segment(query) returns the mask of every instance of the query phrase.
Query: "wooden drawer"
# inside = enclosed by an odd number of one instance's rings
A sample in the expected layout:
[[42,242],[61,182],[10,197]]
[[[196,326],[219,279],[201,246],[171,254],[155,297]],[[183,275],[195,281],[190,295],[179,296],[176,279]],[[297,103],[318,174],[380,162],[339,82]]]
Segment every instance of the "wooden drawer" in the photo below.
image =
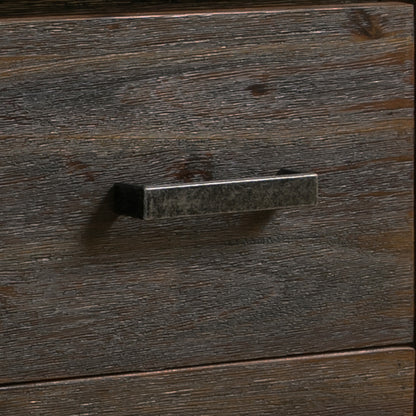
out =
[[[0,160],[2,268],[0,290],[2,305],[0,383],[7,383],[161,369],[300,354],[411,343],[413,334],[412,164],[413,160],[413,70],[412,5],[394,3],[338,7],[277,9],[254,12],[205,13],[94,18],[6,19],[0,21]],[[319,174],[319,196],[317,207],[284,208],[273,212],[215,215],[173,220],[143,221],[113,214],[111,188],[115,182],[160,184],[270,176],[283,168]]]

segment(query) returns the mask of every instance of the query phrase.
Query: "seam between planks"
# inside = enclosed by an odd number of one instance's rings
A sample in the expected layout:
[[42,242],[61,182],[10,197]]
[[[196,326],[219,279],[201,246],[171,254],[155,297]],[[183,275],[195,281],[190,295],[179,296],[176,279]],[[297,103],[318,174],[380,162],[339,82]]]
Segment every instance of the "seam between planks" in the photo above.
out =
[[134,377],[150,375],[165,374],[195,370],[205,370],[215,368],[228,368],[243,365],[253,365],[275,361],[305,360],[325,358],[346,357],[361,354],[369,354],[409,350],[414,351],[414,344],[408,344],[392,345],[380,347],[369,347],[357,349],[339,350],[334,350],[317,353],[299,354],[288,355],[283,357],[272,357],[252,359],[224,362],[207,363],[198,365],[158,369],[160,370],[136,372],[138,371],[90,375],[59,378],[53,379],[32,380],[20,382],[15,382],[0,384],[0,392],[12,388],[22,388],[42,386],[52,386],[63,382],[76,383],[80,381],[108,379],[114,377]]

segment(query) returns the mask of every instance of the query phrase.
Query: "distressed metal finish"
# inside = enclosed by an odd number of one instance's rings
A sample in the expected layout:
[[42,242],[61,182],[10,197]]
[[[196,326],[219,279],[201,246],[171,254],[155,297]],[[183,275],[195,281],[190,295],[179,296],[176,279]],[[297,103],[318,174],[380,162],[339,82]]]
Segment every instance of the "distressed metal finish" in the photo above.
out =
[[315,205],[317,201],[317,174],[300,174],[292,173],[273,177],[215,181],[187,184],[151,186],[138,186],[123,184],[115,184],[115,209],[117,213],[145,219],[169,218],[217,213],[230,213],[269,210],[281,207],[305,205]]

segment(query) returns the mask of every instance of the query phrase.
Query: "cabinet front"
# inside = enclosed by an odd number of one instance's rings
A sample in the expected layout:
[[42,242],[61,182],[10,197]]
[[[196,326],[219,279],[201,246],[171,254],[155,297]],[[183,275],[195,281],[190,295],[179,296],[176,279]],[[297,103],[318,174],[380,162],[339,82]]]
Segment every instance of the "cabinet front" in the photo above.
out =
[[[411,4],[382,4],[150,15],[118,17],[0,19],[0,226],[1,384],[155,370],[412,343],[413,331],[413,12]],[[310,204],[284,204],[271,210],[258,188],[226,200],[240,212],[208,212],[200,208],[191,215],[143,220],[115,213],[114,183],[148,187],[251,181],[289,173],[312,175],[318,183],[317,199]],[[215,190],[199,206],[227,197]],[[413,356],[408,349],[403,353],[412,364]],[[164,211],[162,199],[155,208]]]

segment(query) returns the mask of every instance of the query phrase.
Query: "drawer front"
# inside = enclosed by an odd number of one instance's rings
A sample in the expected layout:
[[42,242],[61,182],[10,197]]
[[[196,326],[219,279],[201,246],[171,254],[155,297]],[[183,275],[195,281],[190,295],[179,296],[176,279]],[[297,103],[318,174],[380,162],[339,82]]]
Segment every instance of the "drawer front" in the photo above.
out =
[[221,413],[228,415],[280,415],[297,416],[303,414],[318,416],[374,416],[412,416],[414,357],[411,348],[404,348],[341,354],[333,354],[295,358],[252,362],[148,373],[101,377],[48,383],[39,383],[0,388],[0,404],[7,415],[13,416],[41,415],[45,416],[88,415],[184,415],[217,415]]
[[[365,6],[143,17],[36,20],[4,20],[0,22],[0,133],[0,172],[2,264],[0,291],[2,336],[0,340],[0,382],[137,371],[412,342],[413,321],[412,190],[413,121],[412,6],[403,4]],[[113,183],[148,184],[178,183],[271,176],[282,168],[319,174],[318,206],[279,209],[275,211],[142,221],[111,212]]]

